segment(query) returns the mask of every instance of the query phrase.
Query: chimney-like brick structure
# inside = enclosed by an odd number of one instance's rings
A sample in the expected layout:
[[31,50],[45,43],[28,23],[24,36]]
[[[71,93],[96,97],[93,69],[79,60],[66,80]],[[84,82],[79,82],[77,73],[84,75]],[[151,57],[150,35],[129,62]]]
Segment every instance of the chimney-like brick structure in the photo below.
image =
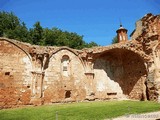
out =
[[127,33],[127,31],[129,30],[125,29],[121,24],[120,27],[117,31],[116,30],[117,34],[118,43],[122,42],[126,42],[128,40]]

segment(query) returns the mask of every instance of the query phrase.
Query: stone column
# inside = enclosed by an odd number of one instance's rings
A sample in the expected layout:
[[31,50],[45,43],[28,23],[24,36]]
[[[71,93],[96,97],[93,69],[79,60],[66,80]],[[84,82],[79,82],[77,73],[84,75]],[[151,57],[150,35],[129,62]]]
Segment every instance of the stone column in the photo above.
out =
[[32,94],[31,103],[35,105],[41,105],[42,103],[42,99],[41,99],[43,96],[43,86],[44,72],[34,71],[32,71]]
[[33,78],[32,76],[33,80],[32,81],[32,97],[35,98],[41,98],[42,96],[42,92],[43,88],[42,90],[43,84],[44,72],[39,72],[36,71],[32,72],[32,74]]
[[86,92],[87,90],[87,98],[86,99],[90,100],[94,100],[95,92],[94,94],[95,90],[94,92],[94,87],[93,82],[94,78],[93,63],[93,59],[91,55],[92,54],[88,54],[86,62],[86,69],[87,67],[86,72],[85,74],[87,78],[87,82],[86,80],[87,83],[87,87],[88,85]]
[[50,56],[46,53],[32,53],[31,56],[32,54],[33,69],[31,73],[32,73],[32,94],[31,103],[35,105],[40,105],[42,104],[43,90],[43,81],[45,73],[44,70],[47,68],[48,64],[48,56]]

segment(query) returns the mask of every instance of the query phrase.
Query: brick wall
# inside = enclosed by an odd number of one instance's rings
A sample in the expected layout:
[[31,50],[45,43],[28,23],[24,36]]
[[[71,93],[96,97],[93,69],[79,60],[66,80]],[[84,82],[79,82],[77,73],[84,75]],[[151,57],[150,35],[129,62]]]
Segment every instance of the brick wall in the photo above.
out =
[[20,49],[14,45],[6,41],[0,41],[0,106],[3,107],[12,107],[16,105],[27,104],[29,104],[30,99],[31,87],[31,82],[30,69],[32,69],[31,63],[27,55]]

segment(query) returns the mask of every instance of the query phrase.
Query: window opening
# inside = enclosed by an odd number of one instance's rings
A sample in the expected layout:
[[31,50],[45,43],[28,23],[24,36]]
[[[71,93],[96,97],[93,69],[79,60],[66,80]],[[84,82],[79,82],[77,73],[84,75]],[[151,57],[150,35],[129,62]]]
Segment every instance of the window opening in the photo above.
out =
[[5,72],[5,75],[8,76],[10,75],[10,72]]
[[71,96],[71,91],[66,91],[65,96],[65,98],[70,98]]

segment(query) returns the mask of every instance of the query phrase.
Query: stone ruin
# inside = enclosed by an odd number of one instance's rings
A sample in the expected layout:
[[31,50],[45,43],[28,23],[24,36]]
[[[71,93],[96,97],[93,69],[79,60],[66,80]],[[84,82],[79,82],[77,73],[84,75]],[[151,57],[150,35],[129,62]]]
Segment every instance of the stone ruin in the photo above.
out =
[[127,30],[121,26],[117,31],[118,43],[109,46],[88,48],[80,50],[73,49],[66,47],[58,47],[44,46],[46,47],[32,45],[14,40],[1,37],[0,40],[0,108],[8,108],[25,105],[38,105],[55,103],[72,102],[101,100],[124,99],[145,100],[160,101],[160,15],[153,15],[149,13],[136,22],[136,28],[131,35],[131,40],[128,40],[127,35]]

